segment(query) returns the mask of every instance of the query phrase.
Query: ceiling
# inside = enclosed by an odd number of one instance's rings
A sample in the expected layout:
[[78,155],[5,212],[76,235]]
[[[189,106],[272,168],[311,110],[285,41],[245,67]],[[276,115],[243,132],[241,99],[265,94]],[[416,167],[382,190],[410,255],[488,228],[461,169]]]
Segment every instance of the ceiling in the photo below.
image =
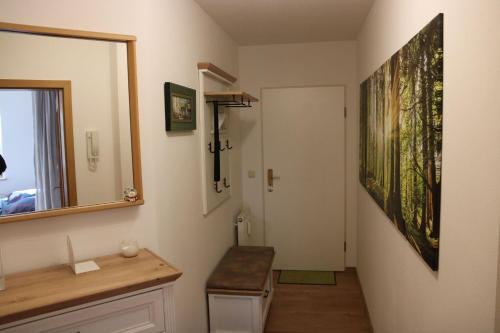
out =
[[291,43],[331,41],[354,40],[371,7],[373,0],[194,0],[240,45],[253,45],[283,43]]

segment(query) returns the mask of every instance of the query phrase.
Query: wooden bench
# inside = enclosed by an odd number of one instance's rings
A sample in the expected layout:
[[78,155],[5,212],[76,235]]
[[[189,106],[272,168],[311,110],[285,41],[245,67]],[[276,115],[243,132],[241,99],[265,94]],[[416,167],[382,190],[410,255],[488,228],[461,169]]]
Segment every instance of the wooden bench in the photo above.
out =
[[206,289],[208,296],[210,324],[210,332],[242,332],[263,333],[265,323],[274,292],[272,277],[272,264],[275,252],[273,247],[251,246],[234,246],[228,250],[208,280]]

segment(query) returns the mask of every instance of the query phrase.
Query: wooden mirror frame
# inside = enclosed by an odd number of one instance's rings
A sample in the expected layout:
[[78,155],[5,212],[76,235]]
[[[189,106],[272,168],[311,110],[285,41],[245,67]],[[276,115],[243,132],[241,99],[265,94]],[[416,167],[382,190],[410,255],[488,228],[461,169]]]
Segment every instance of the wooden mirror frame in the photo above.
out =
[[[131,146],[134,188],[137,190],[138,196],[137,200],[133,202],[125,201],[118,201],[85,206],[76,206],[50,210],[28,213],[24,213],[0,216],[0,224],[25,221],[29,220],[59,216],[73,214],[142,205],[144,204],[142,180],[138,110],[137,78],[136,67],[136,36],[64,29],[0,22],[0,31],[68,38],[72,38],[126,43],[127,53],[128,88],[129,98]],[[67,100],[67,92],[71,97],[71,86],[55,87],[55,88],[63,89],[65,109],[69,104],[71,110],[71,99]],[[47,84],[58,84],[51,81],[32,80],[33,88],[41,88],[36,82],[47,88]],[[16,80],[2,80],[2,84],[15,84]],[[26,82],[26,80],[18,80]]]

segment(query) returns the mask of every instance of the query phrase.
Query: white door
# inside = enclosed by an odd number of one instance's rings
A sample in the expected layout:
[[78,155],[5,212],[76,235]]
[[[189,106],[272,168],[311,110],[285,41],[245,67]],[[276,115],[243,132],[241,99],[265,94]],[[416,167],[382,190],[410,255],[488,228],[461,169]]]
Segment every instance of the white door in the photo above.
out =
[[[264,158],[266,245],[275,247],[276,253],[274,269],[307,270],[344,270],[345,166],[344,87],[305,87],[303,88],[283,88],[263,89],[262,94]],[[270,184],[270,169],[273,174],[273,185]]]

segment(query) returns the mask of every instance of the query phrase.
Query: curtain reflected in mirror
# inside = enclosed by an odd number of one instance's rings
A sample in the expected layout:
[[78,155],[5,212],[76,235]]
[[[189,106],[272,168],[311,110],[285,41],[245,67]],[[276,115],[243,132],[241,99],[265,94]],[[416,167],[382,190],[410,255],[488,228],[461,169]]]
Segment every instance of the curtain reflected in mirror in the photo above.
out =
[[63,182],[65,171],[65,164],[63,160],[62,138],[61,131],[62,112],[60,112],[59,91],[53,90],[35,90],[32,92],[33,98],[33,120],[34,150],[34,168],[36,193],[35,208],[37,211],[64,207],[68,195]]

